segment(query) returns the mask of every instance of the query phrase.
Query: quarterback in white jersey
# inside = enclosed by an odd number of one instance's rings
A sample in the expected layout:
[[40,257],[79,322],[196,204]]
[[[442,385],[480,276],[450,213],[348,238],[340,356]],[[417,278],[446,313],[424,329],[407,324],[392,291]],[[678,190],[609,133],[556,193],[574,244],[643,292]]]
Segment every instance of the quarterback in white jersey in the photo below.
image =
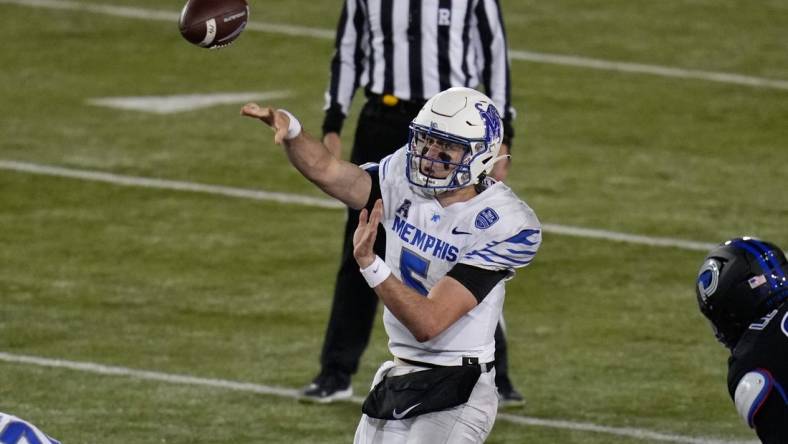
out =
[[[514,270],[530,264],[541,242],[541,227],[533,211],[504,184],[487,177],[496,162],[508,156],[499,156],[502,134],[501,118],[490,98],[469,88],[451,88],[431,98],[412,122],[409,144],[379,162],[361,167],[336,159],[325,146],[302,131],[300,123],[290,112],[246,104],[241,114],[260,119],[275,130],[275,142],[284,145],[290,161],[301,173],[328,194],[361,211],[353,241],[355,258],[365,279],[385,305],[384,321],[393,358],[379,367],[356,432],[355,443],[396,443],[431,442],[475,443],[484,441],[492,429],[498,405],[494,379],[494,332],[503,307],[505,282],[514,275]],[[375,255],[372,248],[381,222],[386,230],[386,261]]]
[[502,310],[504,298],[504,282],[514,270],[530,263],[539,245],[540,237],[539,223],[532,210],[503,183],[486,177],[481,185],[486,189],[468,201],[455,203],[447,207],[440,206],[434,196],[426,195],[410,186],[405,170],[407,148],[403,148],[382,160],[377,171],[384,205],[383,224],[386,230],[386,259],[396,277],[404,283],[424,295],[457,264],[501,272],[502,278],[475,307],[434,338],[421,342],[406,328],[388,308],[384,308],[384,321],[392,354],[397,357],[444,366],[460,365],[463,357],[477,357],[480,363],[493,361],[495,348],[493,335]]

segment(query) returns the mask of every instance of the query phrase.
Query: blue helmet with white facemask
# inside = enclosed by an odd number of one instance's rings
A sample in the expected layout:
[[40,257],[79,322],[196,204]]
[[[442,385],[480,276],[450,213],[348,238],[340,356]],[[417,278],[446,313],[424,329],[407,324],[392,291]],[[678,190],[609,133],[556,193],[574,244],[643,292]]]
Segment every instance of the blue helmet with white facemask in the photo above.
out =
[[750,324],[757,321],[782,304],[788,297],[788,280],[786,276],[788,266],[784,252],[774,244],[749,237],[731,239],[711,251],[707,256],[700,269],[696,281],[696,295],[700,310],[711,323],[717,339],[729,348],[733,349]]
[[[461,87],[453,87],[437,94],[428,101],[411,123],[407,155],[406,173],[410,183],[428,193],[434,195],[476,184],[492,171],[494,163],[509,156],[499,156],[503,133],[502,121],[496,107],[489,97],[473,89]],[[437,143],[455,147],[461,147],[463,153],[460,161],[453,161],[447,155],[437,159],[425,157],[431,143]],[[424,161],[450,172],[446,177],[437,177],[421,169]]]

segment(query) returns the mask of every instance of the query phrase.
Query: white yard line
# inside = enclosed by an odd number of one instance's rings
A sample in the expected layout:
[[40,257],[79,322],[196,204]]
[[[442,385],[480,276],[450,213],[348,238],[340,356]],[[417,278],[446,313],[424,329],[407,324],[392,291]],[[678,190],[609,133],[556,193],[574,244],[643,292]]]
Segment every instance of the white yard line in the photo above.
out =
[[[0,0],[0,4],[11,4],[39,8],[79,11],[136,19],[165,21],[177,23],[180,15],[179,11],[167,11],[159,9],[149,9],[108,4],[88,3],[77,2],[68,0]],[[333,40],[336,33],[332,30],[282,24],[278,24],[252,21],[247,24],[247,30],[266,32],[301,37],[309,37],[329,40]],[[254,11],[252,11],[250,17],[254,17]]]
[[[22,355],[0,352],[0,361],[17,364],[33,365],[43,367],[60,368],[102,375],[126,377],[134,379],[176,384],[194,385],[296,399],[299,399],[299,391],[295,389],[220,379],[206,378],[190,375],[165,373],[156,371],[135,369],[88,362],[82,362]],[[639,439],[684,444],[754,444],[758,441],[736,441],[702,437],[694,437],[660,432],[644,429],[603,426],[591,423],[545,419],[502,413],[498,413],[497,419],[519,425],[541,427],[606,434]],[[364,401],[359,397],[353,397],[350,402],[360,404]]]
[[718,244],[671,238],[655,237],[623,233],[611,231],[554,224],[544,223],[542,228],[544,232],[563,235],[587,238],[593,238],[628,243],[660,247],[673,247],[681,249],[708,252]]
[[170,114],[191,111],[219,105],[242,103],[253,101],[263,102],[291,97],[290,91],[268,91],[264,92],[214,93],[156,96],[99,97],[88,99],[87,103],[98,106],[160,114]]
[[110,183],[116,185],[169,190],[194,192],[265,201],[270,201],[288,204],[294,204],[326,208],[346,208],[342,203],[332,199],[318,198],[294,194],[245,189],[162,179],[130,176],[94,171],[71,169],[53,166],[4,160],[0,160],[0,169],[43,175],[69,178],[81,180]]
[[[325,208],[346,208],[343,204],[335,200],[294,194],[202,184],[190,182],[122,175],[111,173],[66,168],[54,166],[0,159],[0,169],[27,173],[107,183],[116,185],[193,192],[265,201]],[[705,252],[711,250],[716,244],[670,238],[654,237],[587,228],[545,223],[542,228],[545,232],[554,234],[607,240],[626,243],[662,247],[668,247]]]
[[645,64],[602,60],[576,56],[538,53],[526,51],[510,50],[510,55],[513,60],[521,60],[539,63],[563,65],[577,67],[620,72],[653,75],[657,76],[699,80],[773,89],[788,90],[788,81],[784,80],[772,79],[728,73],[696,70]]
[[731,441],[705,437],[693,437],[681,435],[658,432],[650,430],[626,427],[616,427],[604,426],[591,423],[560,420],[550,420],[498,412],[497,419],[520,425],[546,427],[567,430],[608,434],[639,439],[674,443],[697,444],[759,444],[758,440]]
[[[645,74],[666,77],[691,79],[773,89],[788,90],[788,80],[772,79],[728,73],[687,69],[646,64],[602,60],[570,55],[548,54],[512,49],[509,54],[513,60],[562,65],[575,67],[613,71],[627,73]],[[64,0],[0,0],[0,4],[11,4],[30,7],[81,11],[127,18],[178,22],[179,12],[113,5],[86,3]],[[268,23],[252,21],[247,26],[248,30],[302,37],[308,37],[329,40],[333,40],[336,34],[333,30],[283,24]],[[254,17],[254,10],[250,16]]]

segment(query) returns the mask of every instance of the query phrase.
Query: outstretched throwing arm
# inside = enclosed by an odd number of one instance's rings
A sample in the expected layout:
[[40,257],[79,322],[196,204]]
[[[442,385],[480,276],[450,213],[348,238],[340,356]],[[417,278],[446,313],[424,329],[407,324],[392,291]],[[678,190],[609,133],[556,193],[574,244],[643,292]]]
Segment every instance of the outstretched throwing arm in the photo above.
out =
[[354,164],[336,158],[331,153],[322,143],[302,131],[297,120],[293,121],[290,114],[285,111],[257,105],[253,103],[248,103],[241,110],[241,115],[259,119],[274,130],[274,142],[284,146],[289,160],[302,175],[315,184],[327,194],[341,201],[351,208],[360,209],[364,207],[368,200],[372,185],[372,179],[368,173]]

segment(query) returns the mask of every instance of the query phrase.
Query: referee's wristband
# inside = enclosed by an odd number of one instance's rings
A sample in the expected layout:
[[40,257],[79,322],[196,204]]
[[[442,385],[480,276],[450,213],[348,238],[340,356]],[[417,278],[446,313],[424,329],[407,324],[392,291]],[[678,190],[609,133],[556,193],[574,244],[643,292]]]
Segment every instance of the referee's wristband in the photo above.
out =
[[287,135],[283,138],[286,140],[290,140],[295,138],[302,133],[302,127],[300,122],[293,114],[288,111],[284,109],[279,109],[277,110],[285,114],[289,117],[289,125]]
[[361,275],[362,275],[371,289],[379,285],[391,275],[391,270],[387,265],[377,254],[372,264],[365,268],[360,269]]

